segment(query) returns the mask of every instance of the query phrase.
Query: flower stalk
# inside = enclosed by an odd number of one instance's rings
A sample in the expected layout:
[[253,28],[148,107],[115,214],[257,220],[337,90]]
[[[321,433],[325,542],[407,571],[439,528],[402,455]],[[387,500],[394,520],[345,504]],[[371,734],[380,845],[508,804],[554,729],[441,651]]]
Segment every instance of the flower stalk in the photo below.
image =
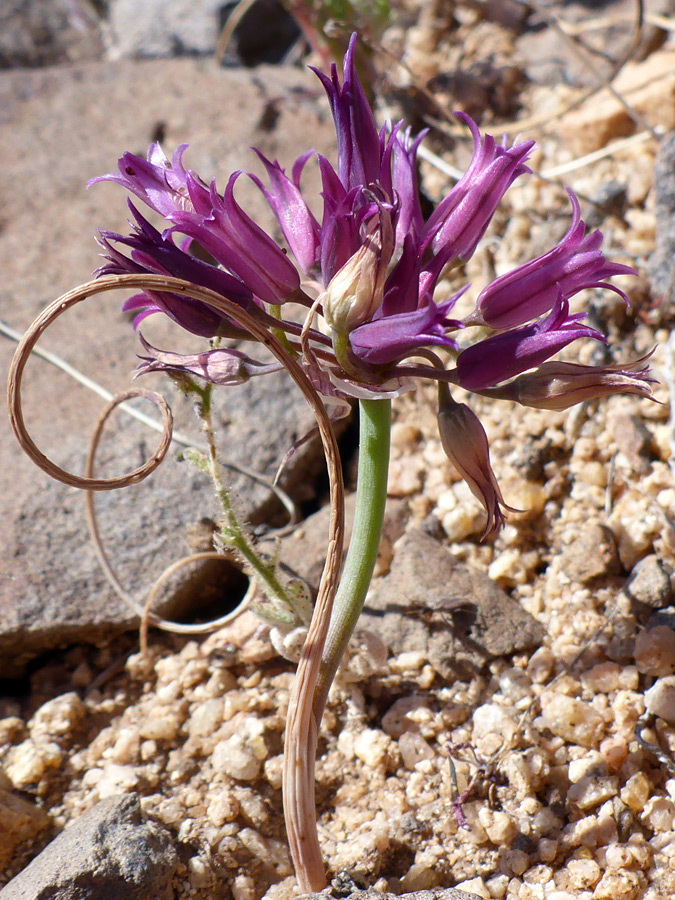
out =
[[296,676],[287,721],[284,761],[284,805],[289,841],[300,888],[306,891],[318,891],[327,885],[317,837],[314,792],[314,772],[317,735],[330,688],[362,610],[373,573],[380,541],[385,510],[390,448],[391,404],[389,400],[361,400],[359,406],[359,455],[354,523],[340,582],[330,615],[330,622],[317,604]]
[[334,601],[330,625],[324,648],[321,669],[314,699],[315,719],[320,721],[329,691],[363,607],[373,574],[380,542],[385,510],[390,452],[391,400],[360,400],[359,405],[359,450],[354,522],[339,587]]

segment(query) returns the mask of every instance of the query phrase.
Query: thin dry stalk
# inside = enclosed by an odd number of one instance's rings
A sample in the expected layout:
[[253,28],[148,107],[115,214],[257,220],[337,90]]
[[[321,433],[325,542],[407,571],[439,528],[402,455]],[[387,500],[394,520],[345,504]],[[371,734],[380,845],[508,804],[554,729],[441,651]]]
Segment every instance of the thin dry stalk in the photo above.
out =
[[[97,558],[108,581],[117,595],[140,619],[140,639],[143,655],[146,656],[147,632],[149,624],[167,632],[187,635],[208,634],[225,625],[246,609],[250,598],[248,594],[236,608],[223,616],[206,623],[188,624],[167,620],[151,610],[152,605],[162,584],[178,569],[188,563],[204,559],[223,558],[223,554],[214,550],[190,555],[175,562],[161,573],[155,581],[150,590],[145,604],[141,605],[134,596],[124,589],[106,551],[100,535],[92,491],[85,491],[84,496],[86,521]],[[125,401],[135,396],[143,396],[143,390],[131,389],[113,398],[99,416],[90,441],[85,466],[85,478],[93,477],[96,454],[106,421],[115,409],[123,405]]]
[[150,624],[175,633],[202,634],[212,632],[228,624],[248,608],[257,586],[255,580],[251,578],[247,592],[238,605],[223,616],[209,622],[192,625],[170,622],[152,612],[152,606],[164,582],[183,567],[189,564],[209,559],[217,559],[221,560],[229,558],[216,550],[194,553],[178,560],[168,567],[164,571],[157,579],[149,592],[141,613],[140,634],[140,643],[141,653],[144,659],[148,660],[148,632]]
[[214,292],[179,279],[157,275],[131,274],[104,277],[73,289],[52,303],[33,323],[17,348],[10,370],[8,386],[8,407],[13,430],[26,453],[41,468],[64,483],[89,490],[107,490],[139,482],[158,466],[170,443],[170,412],[166,406],[166,429],[158,450],[143,466],[124,476],[111,479],[97,479],[76,476],[58,467],[41,452],[27,432],[21,407],[21,386],[23,373],[32,349],[49,324],[69,309],[91,296],[111,291],[133,289],[166,291],[199,300],[226,314],[269,350],[286,368],[307,401],[316,419],[328,467],[331,513],[326,560],[319,587],[317,600],[291,694],[285,738],[284,783],[284,806],[290,847],[301,889],[319,889],[326,883],[317,836],[314,794],[314,767],[318,726],[312,712],[312,702],[341,566],[344,537],[344,488],[337,441],[323,403],[300,365],[268,330],[240,307]]

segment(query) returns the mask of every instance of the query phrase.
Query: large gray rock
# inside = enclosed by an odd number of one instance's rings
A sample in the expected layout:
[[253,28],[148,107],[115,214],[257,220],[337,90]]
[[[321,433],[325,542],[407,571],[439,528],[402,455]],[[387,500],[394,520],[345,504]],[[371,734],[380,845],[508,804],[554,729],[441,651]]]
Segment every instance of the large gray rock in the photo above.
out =
[[536,647],[541,641],[544,631],[542,625],[507,595],[498,585],[479,570],[460,563],[435,539],[422,531],[410,531],[398,541],[389,575],[373,583],[359,625],[376,632],[394,654],[410,651],[423,651],[435,669],[445,678],[463,677],[479,669],[492,658]]
[[[236,0],[144,0],[143,4],[135,0],[110,0],[107,28],[110,58],[130,57],[140,59],[212,54],[216,50],[224,26],[237,5]],[[224,60],[229,63],[235,60],[251,65],[263,62],[279,62],[300,33],[298,27],[279,0],[257,0],[255,7],[244,14],[235,27]]]
[[341,900],[479,900],[478,895],[454,888],[440,888],[432,890],[424,890],[398,895],[380,892],[372,889],[366,890],[357,890],[348,894],[339,893],[331,886],[318,893],[312,893],[300,895],[297,900]]
[[1,900],[148,900],[171,900],[174,895],[171,880],[179,860],[167,831],[157,824],[143,821],[139,801],[135,794],[103,800],[73,823],[53,841],[20,873],[0,891]]
[[[223,186],[230,172],[241,167],[260,170],[251,145],[289,165],[310,144],[330,156],[335,138],[325,103],[315,91],[316,79],[306,72],[262,67],[253,73],[219,69],[208,61],[179,60],[90,64],[70,68],[0,73],[0,141],[3,147],[0,195],[4,198],[0,236],[0,317],[21,332],[48,302],[88,277],[98,263],[95,228],[125,231],[128,212],[122,190],[104,183],[85,190],[86,179],[115,169],[117,157],[126,149],[141,153],[160,132],[167,151],[189,140],[188,164]],[[0,652],[6,677],[42,650],[82,640],[99,641],[135,624],[134,618],[103,580],[87,536],[81,493],[49,480],[21,453],[3,413],[0,417]],[[189,552],[185,530],[214,511],[211,488],[205,477],[176,462],[170,458],[142,485],[96,497],[105,541],[129,591],[139,597],[167,565]],[[314,424],[303,399],[283,374],[217,392],[216,417],[222,454],[270,477],[288,448]],[[41,342],[114,393],[127,388],[139,348],[127,318],[118,312],[122,297],[106,295],[85,302],[53,325]],[[48,364],[34,359],[27,370],[25,401],[27,421],[37,443],[58,463],[81,474],[89,435],[103,402]],[[129,471],[152,452],[158,436],[119,412],[110,422],[100,456],[102,473]],[[302,500],[312,495],[314,472],[323,465],[318,443],[312,440],[293,454],[280,483]],[[232,483],[242,513],[259,521],[271,512],[269,491],[238,475]],[[155,315],[144,329],[154,345],[188,350],[204,344],[181,333],[164,318]],[[177,427],[200,438],[191,407],[160,375],[150,375],[144,385],[164,391],[174,407]],[[238,199],[263,227],[274,228],[266,202],[244,176],[237,185]],[[6,374],[15,345],[0,337],[0,371]],[[306,184],[318,194],[318,174],[308,165]],[[272,127],[264,113],[272,101],[278,114]]]
[[197,3],[192,0],[144,0],[143,4],[135,0],[111,0],[109,11],[111,54],[118,57],[154,58],[214,52],[222,25],[219,15],[224,3],[220,0],[201,0]]

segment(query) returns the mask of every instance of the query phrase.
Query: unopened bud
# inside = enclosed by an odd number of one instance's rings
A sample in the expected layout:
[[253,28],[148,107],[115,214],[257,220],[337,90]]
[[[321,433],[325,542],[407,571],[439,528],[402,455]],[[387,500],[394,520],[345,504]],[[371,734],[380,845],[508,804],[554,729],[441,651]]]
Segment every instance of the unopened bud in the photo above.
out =
[[502,508],[511,509],[505,503],[490,463],[488,439],[482,424],[474,412],[467,405],[455,402],[450,395],[447,385],[439,382],[439,403],[438,422],[440,438],[445,453],[463,478],[472,492],[483,505],[488,515],[483,537],[499,529],[504,522]]
[[321,298],[324,318],[335,335],[348,335],[356,327],[370,320],[382,303],[387,269],[394,247],[392,223],[390,213],[381,210],[378,223],[370,228],[363,244],[333,276]]

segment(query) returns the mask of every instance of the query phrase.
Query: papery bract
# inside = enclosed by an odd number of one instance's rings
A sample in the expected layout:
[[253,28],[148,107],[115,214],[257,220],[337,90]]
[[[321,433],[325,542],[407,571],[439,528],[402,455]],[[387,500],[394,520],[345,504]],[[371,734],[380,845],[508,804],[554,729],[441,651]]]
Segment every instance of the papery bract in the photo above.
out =
[[394,238],[390,213],[382,208],[376,219],[368,225],[366,235],[360,248],[335,274],[320,297],[326,322],[336,336],[346,335],[359,325],[372,318],[382,304],[387,270],[394,248]]

